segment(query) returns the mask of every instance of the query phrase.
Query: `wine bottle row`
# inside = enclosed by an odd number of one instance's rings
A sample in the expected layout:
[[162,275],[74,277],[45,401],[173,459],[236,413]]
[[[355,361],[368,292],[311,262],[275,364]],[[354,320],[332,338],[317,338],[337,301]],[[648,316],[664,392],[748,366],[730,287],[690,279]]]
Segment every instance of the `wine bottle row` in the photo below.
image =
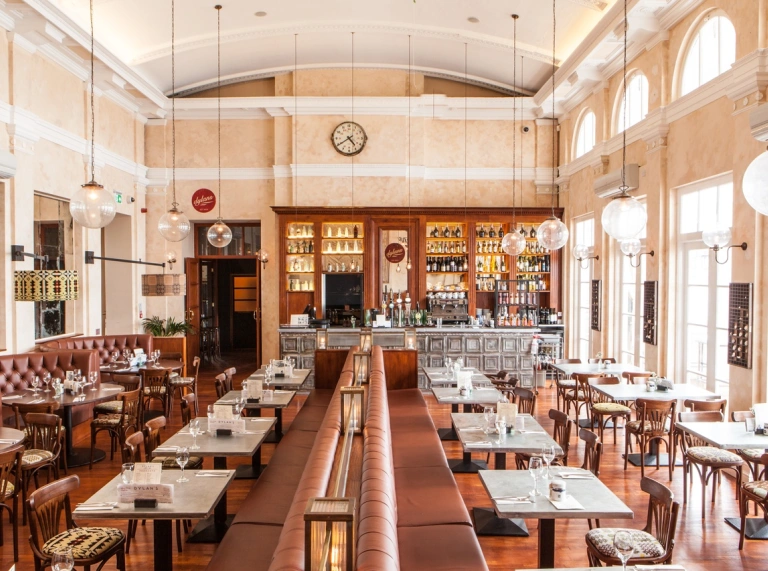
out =
[[431,273],[438,272],[466,272],[469,268],[469,260],[467,256],[434,257],[430,256],[427,259],[426,271]]
[[467,253],[467,246],[466,241],[429,241],[427,244],[427,253],[434,254],[463,254]]
[[520,273],[551,272],[551,259],[550,255],[540,256],[528,256],[522,255],[517,257],[517,271]]

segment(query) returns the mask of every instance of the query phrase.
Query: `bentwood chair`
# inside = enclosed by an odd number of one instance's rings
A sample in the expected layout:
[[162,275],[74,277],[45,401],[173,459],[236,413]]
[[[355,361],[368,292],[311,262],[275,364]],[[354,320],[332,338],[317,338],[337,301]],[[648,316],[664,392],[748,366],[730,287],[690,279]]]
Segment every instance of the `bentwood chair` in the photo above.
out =
[[631,533],[634,540],[635,552],[627,563],[633,565],[671,563],[673,552],[676,529],[679,513],[679,503],[674,500],[674,493],[662,484],[649,478],[643,477],[640,484],[643,491],[649,494],[649,500],[646,525],[642,530],[619,528],[594,528],[586,534],[587,553],[590,566],[602,566],[603,562],[609,566],[620,566],[621,562],[618,557],[613,542],[615,534],[622,529]]
[[234,377],[236,373],[236,369],[235,367],[226,368],[223,372],[226,376],[228,380],[230,388],[230,391],[234,383]]
[[225,396],[228,392],[232,390],[232,382],[231,377],[227,377],[226,373],[222,373],[215,376],[215,387],[218,400]]
[[139,388],[138,390],[118,394],[117,398],[121,405],[119,414],[111,414],[99,416],[91,421],[91,453],[89,467],[92,470],[96,439],[99,432],[105,431],[110,435],[111,451],[110,459],[114,459],[114,450],[121,451],[127,437],[130,433],[139,431],[140,410],[141,398]]
[[[550,419],[554,421],[553,434],[553,440],[562,448],[562,453],[557,455],[551,465],[556,465],[567,466],[570,444],[570,438],[574,423],[565,413],[556,409],[550,409],[548,414]],[[528,462],[533,454],[523,453],[515,453],[516,469],[525,470],[528,468]]]
[[[646,449],[654,445],[658,448],[659,443],[664,443],[670,457],[669,468],[669,477],[671,481],[674,464],[672,457],[675,416],[677,401],[672,400],[637,399],[636,403],[638,420],[630,421],[626,424],[625,433],[624,471],[627,469],[628,461],[632,438],[635,438],[639,445],[641,464],[641,477],[644,477]],[[656,467],[658,471],[660,465],[659,454],[656,454]]]
[[[142,462],[141,449],[144,443],[144,436],[143,432],[135,432],[126,439],[122,451],[122,463],[133,463]],[[136,530],[138,520],[128,520],[128,530],[126,536],[125,553],[129,555],[130,546]]]
[[[691,467],[695,467],[699,473],[702,487],[702,519],[704,519],[706,511],[706,486],[711,478],[713,484],[712,497],[712,503],[714,503],[721,470],[733,470],[736,478],[737,500],[741,483],[742,475],[741,468],[744,462],[738,455],[730,451],[710,446],[704,441],[686,432],[678,431],[678,440],[682,447],[684,504],[687,504],[689,474],[692,481],[692,472]],[[723,414],[719,411],[684,412],[678,413],[678,421],[683,422],[723,422]]]
[[[59,460],[63,446],[63,439],[62,418],[54,414],[40,413],[29,413],[25,416],[26,448],[22,456],[20,479],[23,505],[26,505],[26,500],[32,480],[38,488],[39,486],[38,477],[41,471],[46,470],[48,482],[59,478]],[[22,519],[24,525],[26,525],[27,514],[25,509]]]
[[[0,450],[0,515],[3,509],[8,510],[12,526],[14,563],[19,560],[18,529],[18,497],[21,487],[20,472],[16,467],[21,465],[24,445],[17,445]],[[4,546],[3,527],[0,523],[0,546]],[[12,507],[7,504],[8,500],[12,500]]]
[[719,411],[722,415],[722,419],[726,418],[727,399],[709,399],[705,400],[691,399],[685,399],[682,406],[686,409],[690,409],[690,412]]
[[598,377],[583,385],[583,390],[587,391],[588,399],[588,403],[587,407],[593,428],[596,424],[599,430],[600,439],[604,441],[604,429],[610,419],[613,425],[613,436],[614,444],[616,444],[616,431],[619,418],[623,418],[625,423],[629,421],[631,417],[631,410],[628,406],[612,401],[614,400],[593,388],[600,385],[616,385],[620,384],[620,380],[616,377]]
[[[766,477],[766,472],[760,460],[765,453],[765,449],[761,448],[757,449],[743,449],[734,451],[746,462],[750,469],[752,480],[758,480]],[[756,415],[751,411],[731,411],[731,420],[734,422],[743,422],[747,419],[754,419]]]
[[[193,376],[189,377],[176,376],[170,378],[170,412],[172,411],[174,399],[177,393],[181,396],[187,393],[192,393],[197,394],[198,390],[197,385],[200,362],[200,358],[196,356],[193,360]],[[196,407],[195,413],[200,414]],[[194,406],[197,406],[196,401]]]
[[[141,384],[141,376],[125,375],[114,375],[113,383],[122,386],[125,392],[133,391],[139,389]],[[93,409],[94,415],[111,414],[119,414],[122,409],[122,402],[116,399],[96,404]]]
[[[170,389],[169,387],[170,369],[141,369],[142,389],[142,396],[141,396],[143,416],[143,421],[160,416],[167,416],[170,402]],[[162,412],[150,410],[153,401],[160,402]]]
[[652,377],[653,373],[651,372],[640,372],[622,371],[622,377],[626,379],[628,384],[637,384],[636,380],[640,383],[644,383],[646,379]]
[[565,413],[569,415],[571,406],[575,409],[575,417],[577,423],[578,421],[582,407],[588,406],[589,390],[587,386],[590,379],[601,377],[601,373],[592,373],[584,374],[576,373],[572,375],[574,382],[574,387],[565,392],[563,402],[564,400]]
[[[740,534],[739,551],[743,548],[745,536],[746,520],[750,501],[754,503],[757,510],[758,506],[763,512],[766,520],[768,521],[768,480],[754,480],[743,484],[740,491],[739,500],[741,525],[740,530]],[[768,453],[764,453],[759,460],[759,464],[762,468],[764,474],[768,472]]]
[[518,405],[518,413],[523,414],[529,414],[533,416],[535,413],[537,397],[537,391],[528,389],[519,386],[514,388],[512,393],[514,397],[513,401]]
[[612,364],[616,364],[616,359],[614,358],[608,357],[610,358],[604,358],[600,359],[596,358],[592,358],[588,359],[588,363],[591,364],[597,364],[601,362],[606,363]]
[[[160,430],[166,426],[166,417],[157,417],[146,422],[143,430],[144,434],[145,450],[147,461],[162,464],[163,469],[180,469],[175,460],[175,456],[165,456],[153,457],[152,454],[157,447],[161,445]],[[203,462],[202,457],[190,456],[185,469],[201,469]]]
[[[581,428],[579,431],[579,439],[585,441],[584,460],[580,467],[593,473],[595,477],[599,477],[600,466],[602,454],[603,446],[597,434],[587,429]],[[594,527],[593,522],[590,518],[588,521],[589,529],[596,527],[600,528],[600,520],[595,520]]]
[[79,487],[79,478],[75,474],[45,485],[31,494],[27,502],[30,515],[30,544],[32,549],[36,571],[42,571],[51,564],[53,554],[66,549],[71,549],[76,566],[88,569],[93,565],[98,565],[99,571],[110,558],[115,557],[117,569],[125,571],[125,537],[122,531],[116,528],[98,527],[77,527],[72,518],[70,494],[77,491]]
[[[563,373],[556,370],[556,383],[557,391],[556,395],[557,399],[557,408],[561,411],[564,407],[564,398],[567,391],[576,388],[576,381],[572,379],[567,379]],[[583,362],[579,359],[555,359],[554,364],[580,364]]]

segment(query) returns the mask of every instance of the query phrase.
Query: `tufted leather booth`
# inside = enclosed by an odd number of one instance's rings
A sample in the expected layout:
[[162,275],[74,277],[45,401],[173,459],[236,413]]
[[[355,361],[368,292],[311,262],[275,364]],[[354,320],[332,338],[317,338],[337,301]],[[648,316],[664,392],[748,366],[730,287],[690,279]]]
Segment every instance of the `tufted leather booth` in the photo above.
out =
[[130,334],[126,335],[113,335],[86,337],[75,337],[56,340],[45,343],[38,347],[41,352],[68,350],[96,350],[102,364],[108,362],[110,354],[115,350],[142,348],[146,354],[152,353],[153,345],[153,336],[148,334]]

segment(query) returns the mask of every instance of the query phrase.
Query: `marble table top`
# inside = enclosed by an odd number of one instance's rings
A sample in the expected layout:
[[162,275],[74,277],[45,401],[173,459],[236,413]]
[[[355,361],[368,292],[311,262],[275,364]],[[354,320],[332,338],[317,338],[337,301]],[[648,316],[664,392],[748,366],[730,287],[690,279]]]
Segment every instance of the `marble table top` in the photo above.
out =
[[654,400],[676,400],[695,399],[718,398],[719,394],[701,388],[695,385],[685,383],[675,384],[673,390],[647,392],[644,384],[593,385],[594,390],[603,394],[617,401],[632,401],[640,398]]
[[439,404],[474,404],[487,405],[496,404],[501,398],[501,393],[496,389],[492,387],[486,388],[475,388],[471,395],[461,396],[456,387],[432,387],[432,391]]
[[[423,367],[422,369],[425,375],[430,382],[431,386],[436,387],[441,386],[456,386],[457,382],[453,377],[448,375],[444,367],[437,368],[433,367]],[[490,379],[480,371],[474,368],[466,369],[462,370],[472,370],[472,380],[473,386],[491,385]]]
[[[531,415],[518,415],[518,418],[524,418],[524,432],[515,431],[500,438],[498,434],[485,434],[482,429],[485,424],[483,413],[452,413],[451,418],[465,452],[489,451],[495,453],[520,453],[539,454],[544,446],[554,446],[556,454],[562,454],[561,448]],[[486,442],[491,445],[481,445]]]
[[[296,391],[284,390],[274,390],[272,399],[267,401],[263,397],[259,403],[245,403],[243,408],[248,409],[280,408],[284,408],[288,406],[296,395]],[[219,405],[231,405],[235,404],[235,399],[242,394],[240,390],[233,390],[224,395],[221,399],[217,400],[214,404]]]
[[236,433],[229,436],[216,437],[207,432],[208,418],[199,418],[201,430],[207,433],[197,436],[197,443],[199,449],[191,449],[193,438],[189,433],[189,429],[185,427],[162,443],[159,450],[154,450],[152,455],[156,457],[165,456],[175,456],[175,447],[183,446],[190,447],[190,455],[201,457],[227,457],[252,456],[263,443],[276,421],[275,417],[256,417],[244,418],[247,432],[240,434]]
[[675,426],[705,441],[715,447],[726,449],[768,449],[768,435],[757,434],[746,431],[745,422],[677,422]]
[[[289,388],[295,390],[301,388],[311,372],[311,369],[294,369],[292,377],[273,377],[269,387]],[[252,373],[247,380],[256,379],[264,380],[265,376],[264,368],[262,367]]]
[[550,366],[568,376],[575,373],[582,374],[593,374],[600,373],[609,376],[614,376],[621,377],[622,372],[644,372],[642,368],[629,364],[615,363],[607,363],[603,369],[597,364],[561,363],[560,364],[551,364]]

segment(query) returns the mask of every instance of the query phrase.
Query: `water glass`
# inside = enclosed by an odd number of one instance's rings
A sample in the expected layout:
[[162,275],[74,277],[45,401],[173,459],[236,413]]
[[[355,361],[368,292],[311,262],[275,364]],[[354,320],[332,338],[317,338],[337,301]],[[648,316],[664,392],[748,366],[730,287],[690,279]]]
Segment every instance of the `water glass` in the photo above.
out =
[[447,370],[448,375],[450,376],[452,371],[452,366],[451,368],[452,363],[452,359],[450,357],[446,357],[445,361],[445,365]]
[[495,425],[496,417],[493,406],[484,406],[484,418],[486,424],[483,431],[487,434],[491,433]]
[[33,394],[37,394],[38,392],[39,378],[38,376],[34,376],[31,380],[31,385],[34,389]]
[[189,429],[193,439],[193,445],[189,448],[192,450],[197,450],[201,448],[196,444],[196,439],[200,432],[200,423],[198,419],[192,419],[189,424]]
[[91,386],[91,391],[96,391],[97,389],[97,385],[99,372],[93,371],[89,373],[89,379]]
[[123,463],[121,471],[121,477],[124,484],[129,484],[133,483],[134,469],[134,463]]
[[506,439],[507,430],[506,419],[502,416],[497,416],[495,423],[496,430],[499,436],[500,443],[503,439]]
[[550,479],[551,477],[550,465],[556,456],[554,446],[551,445],[542,447],[542,457],[546,463],[547,467],[546,470],[546,474],[545,478]]
[[54,571],[71,571],[74,567],[74,557],[71,549],[65,549],[56,552],[52,555],[51,566]]
[[189,460],[189,449],[186,447],[179,447],[176,452],[176,462],[181,469],[181,477],[175,481],[181,483],[187,482],[190,480],[184,477],[184,469]]
[[534,482],[534,486],[532,491],[530,495],[533,499],[537,496],[541,495],[541,493],[538,489],[538,481],[543,472],[543,462],[541,457],[537,456],[532,456],[529,461],[529,472],[533,478]]
[[626,571],[627,567],[626,566],[628,561],[634,553],[634,539],[632,533],[626,530],[618,530],[614,536],[614,546],[617,556],[622,563],[623,571]]
[[209,420],[209,421],[214,418],[214,414],[215,410],[213,404],[209,404],[207,408],[207,416]]
[[44,391],[45,392],[51,392],[49,388],[49,385],[51,381],[51,376],[50,372],[47,371],[43,373],[43,375],[42,379],[45,386],[46,387]]

